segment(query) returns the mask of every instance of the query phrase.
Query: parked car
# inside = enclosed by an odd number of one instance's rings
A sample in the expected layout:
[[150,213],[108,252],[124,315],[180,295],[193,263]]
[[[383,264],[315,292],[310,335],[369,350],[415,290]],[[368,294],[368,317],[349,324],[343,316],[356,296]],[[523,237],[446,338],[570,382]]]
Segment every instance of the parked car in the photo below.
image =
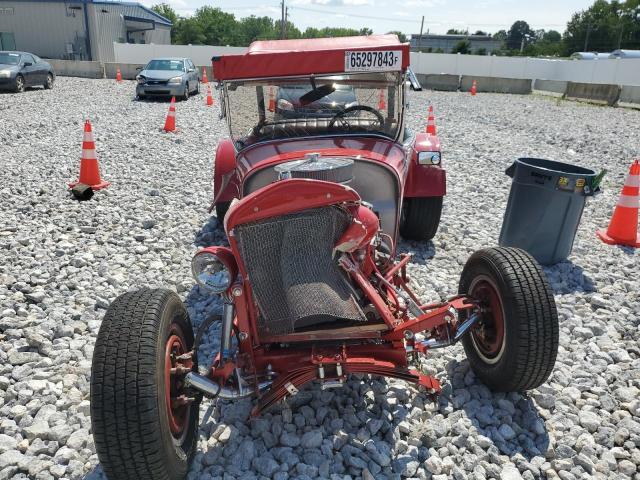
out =
[[[472,254],[462,272],[457,293],[446,300],[419,298],[410,287],[408,271],[411,255],[396,255],[400,227],[424,239],[433,232],[423,227],[436,222],[420,202],[409,207],[420,215],[401,216],[405,199],[444,195],[444,172],[434,151],[435,137],[409,131],[404,124],[406,70],[409,63],[409,44],[401,44],[395,35],[356,37],[255,42],[246,54],[214,58],[215,78],[220,81],[222,104],[232,138],[219,144],[215,161],[214,203],[227,235],[229,246],[209,246],[197,252],[192,260],[192,272],[201,292],[220,296],[194,333],[187,311],[177,294],[167,289],[145,289],[124,293],[109,306],[95,344],[91,378],[91,423],[98,457],[108,479],[146,478],[178,480],[186,477],[198,443],[199,402],[203,396],[232,402],[255,396],[254,416],[287,396],[295,396],[307,382],[317,381],[323,389],[340,388],[349,374],[391,376],[417,385],[433,397],[442,390],[437,378],[413,367],[424,354],[462,341],[472,371],[491,388],[503,391],[526,391],[544,383],[554,367],[558,346],[558,318],[552,292],[539,265],[526,252],[512,248],[488,248]],[[352,86],[359,103],[326,117],[277,118],[268,108],[268,90],[293,81],[310,85],[300,102],[310,104],[334,93],[338,84]],[[220,350],[210,364],[197,366],[200,341],[214,322],[220,325]]]
[[15,51],[0,51],[0,90],[12,90],[16,92],[24,92],[27,87],[42,86],[46,89],[52,89],[55,81],[55,72],[51,65],[37,56],[31,53]]
[[199,93],[199,81],[198,72],[192,60],[188,58],[158,58],[150,61],[140,72],[136,77],[137,83],[136,94],[139,99],[143,99],[153,96],[177,97],[179,99],[187,100],[192,93]]

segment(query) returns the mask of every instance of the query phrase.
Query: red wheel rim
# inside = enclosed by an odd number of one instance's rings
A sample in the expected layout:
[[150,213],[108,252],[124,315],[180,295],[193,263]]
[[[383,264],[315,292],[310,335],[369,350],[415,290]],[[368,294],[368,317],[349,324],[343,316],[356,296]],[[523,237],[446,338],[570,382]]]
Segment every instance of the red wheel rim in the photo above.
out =
[[183,390],[184,384],[183,380],[185,376],[179,372],[181,365],[177,358],[186,352],[184,336],[180,327],[176,324],[172,324],[170,330],[165,349],[165,398],[170,430],[175,438],[180,438],[185,429],[188,419],[189,409],[190,407],[188,403],[181,402],[181,398],[185,398]]
[[493,363],[497,362],[503,353],[505,336],[504,312],[500,296],[493,282],[486,278],[481,278],[472,285],[471,296],[475,299],[479,301],[481,318],[473,328],[472,333],[473,342],[479,354],[489,363]]

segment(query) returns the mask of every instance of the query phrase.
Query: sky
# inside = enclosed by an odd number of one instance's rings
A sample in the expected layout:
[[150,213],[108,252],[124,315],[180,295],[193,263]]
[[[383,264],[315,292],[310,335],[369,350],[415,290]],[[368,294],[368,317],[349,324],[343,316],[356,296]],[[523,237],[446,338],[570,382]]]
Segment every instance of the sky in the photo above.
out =
[[[425,16],[424,32],[445,33],[450,28],[488,31],[493,33],[501,29],[508,30],[515,20],[526,20],[533,29],[553,29],[562,32],[574,12],[586,9],[594,0],[538,0],[532,1],[510,0],[299,0],[284,0],[289,10],[289,18],[301,31],[310,26],[320,28],[327,26],[356,28],[369,27],[376,33],[385,33],[392,30],[398,30],[407,34],[420,32],[421,16]],[[190,16],[199,6],[208,5],[220,8],[240,18],[252,15],[280,18],[280,0],[138,0],[148,6],[162,2],[169,3],[181,16]]]

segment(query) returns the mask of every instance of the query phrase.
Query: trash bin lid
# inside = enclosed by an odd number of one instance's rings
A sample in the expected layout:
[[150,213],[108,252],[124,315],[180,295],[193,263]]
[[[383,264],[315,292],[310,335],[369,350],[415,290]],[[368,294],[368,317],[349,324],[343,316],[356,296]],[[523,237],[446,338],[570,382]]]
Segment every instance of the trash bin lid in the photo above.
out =
[[572,175],[578,175],[584,177],[596,176],[596,172],[590,169],[567,163],[544,159],[536,158],[520,158],[515,162],[537,169],[547,170],[551,172]]

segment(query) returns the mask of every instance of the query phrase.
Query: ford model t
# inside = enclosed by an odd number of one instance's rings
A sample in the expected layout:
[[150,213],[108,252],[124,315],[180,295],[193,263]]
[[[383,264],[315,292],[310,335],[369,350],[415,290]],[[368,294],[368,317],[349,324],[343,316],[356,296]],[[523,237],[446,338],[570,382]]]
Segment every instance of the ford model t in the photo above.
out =
[[[410,131],[404,123],[405,81],[410,49],[393,35],[331,39],[254,42],[246,54],[213,58],[213,66],[232,139],[220,142],[216,155],[213,205],[227,235],[229,246],[210,246],[197,252],[192,261],[193,274],[201,290],[220,297],[223,310],[200,323],[196,335],[179,296],[165,289],[147,289],[128,292],[116,299],[107,311],[97,339],[92,367],[91,412],[96,451],[110,480],[137,479],[172,480],[184,478],[196,449],[199,403],[203,396],[228,400],[254,397],[254,416],[313,381],[321,388],[337,388],[353,373],[393,377],[420,385],[428,395],[438,395],[440,381],[416,369],[416,360],[433,350],[462,342],[473,372],[491,389],[523,392],[546,381],[554,365],[558,344],[557,314],[552,294],[539,266],[526,252],[510,248],[489,248],[472,254],[462,272],[458,291],[445,301],[429,301],[414,293],[406,271],[412,256],[395,254],[400,236],[426,241],[435,234],[445,189],[438,138]],[[205,331],[214,322],[220,322],[220,350],[210,365],[197,365],[198,349]]]

